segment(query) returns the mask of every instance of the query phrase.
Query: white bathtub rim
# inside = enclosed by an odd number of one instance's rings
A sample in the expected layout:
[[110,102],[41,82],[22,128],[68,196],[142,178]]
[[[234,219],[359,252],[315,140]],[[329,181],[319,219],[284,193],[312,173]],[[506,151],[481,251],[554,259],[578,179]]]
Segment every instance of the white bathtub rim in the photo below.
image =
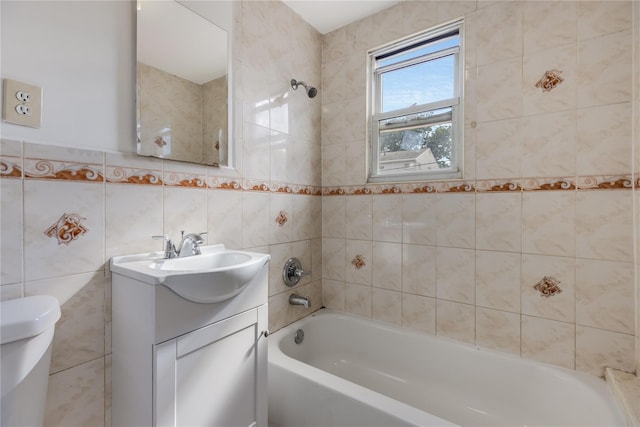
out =
[[[354,321],[373,323],[378,327],[394,333],[399,333],[406,336],[440,342],[444,342],[451,346],[465,348],[469,351],[476,351],[503,359],[535,364],[539,368],[561,374],[566,377],[574,378],[578,377],[581,381],[585,382],[589,385],[596,385],[596,387],[601,387],[602,383],[607,384],[604,375],[604,368],[602,376],[597,376],[585,372],[556,365],[550,363],[527,358],[470,343],[457,340],[441,335],[434,335],[417,331],[374,319],[367,318],[326,308],[321,308],[313,313],[275,332],[274,334],[284,330],[303,329],[305,324],[312,321],[313,317],[320,316],[333,316]],[[305,366],[311,366],[309,365],[295,360]],[[288,358],[290,356],[283,355]]]
[[434,424],[440,426],[459,426],[456,424],[370,389],[290,357],[283,353],[280,349],[274,350],[269,349],[269,363],[279,367],[286,371],[293,371],[297,375],[320,386],[331,389],[365,405],[373,405],[377,407],[390,407],[394,410],[393,415],[416,427],[425,425],[425,419],[431,418]]
[[[317,315],[323,316],[330,315],[339,316],[350,320],[357,319],[368,321],[367,319],[352,316],[325,308],[317,311],[308,316],[293,323],[277,331],[269,336],[269,345],[268,358],[269,364],[273,364],[287,371],[292,371],[301,377],[320,386],[331,389],[365,405],[373,405],[379,408],[384,406],[391,407],[394,411],[393,415],[416,427],[424,426],[426,420],[432,421],[434,426],[459,426],[459,425],[368,388],[342,378],[338,376],[288,356],[278,347],[283,336],[294,332],[298,329],[302,328]],[[375,322],[386,329],[389,325],[383,322]],[[389,329],[395,332],[395,328]]]
[[[295,374],[322,387],[330,389],[334,393],[338,393],[348,398],[366,405],[374,406],[377,408],[385,408],[385,412],[391,412],[386,410],[387,408],[392,410],[391,415],[400,419],[409,425],[417,427],[422,427],[426,425],[425,421],[431,421],[428,425],[448,427],[453,426],[461,427],[459,425],[404,403],[368,388],[359,385],[309,365],[296,361],[303,367],[293,365],[296,369],[291,369],[291,365],[273,361],[272,364],[286,371],[294,371]],[[320,372],[323,374],[318,376],[316,372]]]
[[592,390],[601,398],[610,402],[615,406],[614,410],[624,419],[625,413],[623,406],[610,384],[606,382],[604,378],[583,372],[543,362],[533,360],[441,336],[432,335],[408,329],[392,324],[330,309],[323,308],[277,331],[269,338],[269,363],[273,363],[287,370],[292,370],[302,377],[325,387],[334,388],[337,383],[347,395],[362,403],[377,402],[384,402],[396,405],[403,415],[407,414],[407,421],[419,425],[423,425],[425,414],[440,420],[448,425],[458,425],[449,421],[380,393],[288,356],[278,347],[283,335],[291,334],[298,329],[302,329],[316,317],[331,316],[358,322],[373,323],[378,327],[394,333],[400,333],[406,336],[429,340],[459,348],[465,348],[469,351],[478,351],[499,359],[532,364],[538,369],[559,377],[572,379],[584,384]]

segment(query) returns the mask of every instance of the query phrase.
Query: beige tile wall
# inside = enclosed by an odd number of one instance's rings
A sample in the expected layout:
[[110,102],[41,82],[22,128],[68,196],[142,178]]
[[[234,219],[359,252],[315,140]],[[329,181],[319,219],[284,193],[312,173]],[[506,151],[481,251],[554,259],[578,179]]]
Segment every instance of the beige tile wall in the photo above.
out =
[[[274,330],[306,314],[287,304],[288,291],[277,280],[283,260],[298,255],[314,272],[297,291],[331,307],[495,349],[598,374],[604,365],[633,370],[633,280],[631,191],[619,188],[630,174],[630,127],[623,117],[629,114],[630,83],[628,74],[631,6],[625,2],[408,2],[323,37],[319,35],[279,2],[240,2],[235,47],[237,135],[242,142],[241,174],[218,176],[218,170],[130,156],[2,141],[0,294],[3,299],[52,292],[62,302],[63,316],[57,328],[46,425],[110,425],[110,282],[105,264],[112,255],[161,249],[149,236],[164,232],[174,235],[182,228],[209,231],[208,240],[271,253],[270,290],[270,327]],[[460,16],[466,17],[465,181],[393,187],[365,186],[365,49]],[[65,213],[79,215],[88,231],[66,245],[43,233]],[[543,94],[531,87],[547,68],[561,68],[565,81],[556,90]],[[531,288],[544,274],[558,278],[563,292],[547,299]],[[313,100],[288,88],[290,78],[302,79],[320,87],[320,96]],[[280,228],[274,220],[284,210],[289,220]],[[326,185],[323,198],[311,195]],[[636,191],[636,222],[640,197]],[[636,182],[640,163],[636,155]]]
[[[634,171],[636,175],[640,172],[640,60],[640,30],[640,3],[634,2],[633,7],[634,29],[634,57],[635,61],[634,66],[634,86],[635,90],[634,109],[634,114],[633,118],[635,126],[633,135],[634,143]],[[635,208],[636,215],[634,216],[636,237],[635,251],[636,275],[636,370],[636,374],[640,369],[640,183],[636,179],[635,196]]]
[[[634,251],[633,224],[640,212],[631,189],[638,176],[632,161],[632,2],[483,2],[407,1],[326,35],[323,41],[323,114],[322,118],[323,186],[323,290],[325,306],[557,365],[601,375],[603,365],[633,372],[637,315],[634,300]],[[461,16],[465,18],[465,136],[464,181],[394,185],[367,185],[364,170],[366,91],[366,50]],[[534,86],[547,70],[560,70],[563,83],[546,93]],[[561,293],[545,298],[534,287],[545,275],[559,280]],[[358,269],[357,256],[366,264]]]
[[[235,59],[236,81],[235,96],[236,136],[244,151],[238,172],[156,159],[7,140],[0,141],[1,264],[0,273],[0,298],[5,299],[37,294],[52,294],[60,300],[63,315],[56,326],[45,425],[50,426],[110,426],[111,288],[108,261],[114,255],[161,250],[163,245],[150,236],[167,233],[175,240],[181,230],[208,231],[207,242],[271,253],[269,329],[276,330],[322,306],[321,279],[320,114],[320,97],[312,100],[299,91],[293,92],[288,84],[292,77],[320,85],[321,35],[279,2],[237,2]],[[313,274],[300,282],[294,292],[311,297],[312,309],[289,306],[288,295],[293,291],[282,284],[281,270],[287,258],[297,256]],[[66,224],[65,213],[80,224],[75,240],[62,230],[59,238],[44,233],[53,226]],[[275,219],[281,216],[287,219],[280,225]]]

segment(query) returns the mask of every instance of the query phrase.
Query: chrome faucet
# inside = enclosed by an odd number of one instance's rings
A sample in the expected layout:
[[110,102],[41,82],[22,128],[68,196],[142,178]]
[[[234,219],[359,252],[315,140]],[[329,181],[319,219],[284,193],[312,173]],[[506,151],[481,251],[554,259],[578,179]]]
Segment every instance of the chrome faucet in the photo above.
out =
[[291,294],[289,298],[289,303],[292,305],[300,305],[304,307],[305,308],[310,308],[311,302],[309,297],[303,297],[296,294]]
[[184,257],[197,255],[201,254],[200,246],[204,241],[203,235],[207,234],[206,232],[198,233],[188,233],[186,236],[181,230],[182,239],[178,250],[176,247],[167,235],[159,235],[151,236],[155,239],[163,239],[166,243],[164,253],[164,258],[167,259],[178,257]]
[[196,255],[201,255],[200,245],[204,243],[203,235],[207,234],[206,232],[198,233],[188,233],[186,236],[182,230],[182,241],[180,245],[180,249],[178,252],[178,257],[184,257]]

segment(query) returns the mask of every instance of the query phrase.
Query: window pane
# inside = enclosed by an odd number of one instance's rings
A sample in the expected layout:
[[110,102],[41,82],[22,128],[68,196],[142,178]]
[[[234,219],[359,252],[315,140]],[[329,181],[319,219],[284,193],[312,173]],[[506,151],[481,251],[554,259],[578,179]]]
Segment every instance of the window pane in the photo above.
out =
[[410,125],[411,123],[423,121],[418,119],[404,121],[408,126],[398,127],[402,118],[394,118],[379,122],[380,130],[379,168],[380,173],[387,174],[408,173],[434,171],[451,168],[452,164],[452,124],[450,120],[433,124]]
[[382,93],[381,97],[382,103],[382,112],[386,112],[437,101],[454,97],[454,68],[455,62],[453,54],[448,56],[387,72],[381,75]]
[[378,60],[378,67],[382,67],[426,55],[453,47],[458,46],[459,44],[459,35],[456,35],[431,43],[421,45],[413,49],[407,51],[403,49],[400,53]]

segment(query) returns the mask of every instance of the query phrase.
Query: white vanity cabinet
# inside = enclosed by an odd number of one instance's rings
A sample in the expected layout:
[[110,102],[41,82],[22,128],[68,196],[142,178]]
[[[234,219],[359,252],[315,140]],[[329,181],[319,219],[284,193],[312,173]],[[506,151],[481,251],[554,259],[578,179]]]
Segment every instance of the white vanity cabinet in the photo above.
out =
[[111,262],[112,280],[112,426],[119,427],[155,426],[267,427],[267,342],[268,312],[267,299],[268,255],[264,255],[264,262],[257,274],[232,298],[213,303],[201,303],[188,300],[163,285],[118,267],[116,258]]
[[264,398],[266,379],[264,368],[266,364],[266,341],[261,335],[267,321],[266,305],[232,317],[155,346],[154,350],[156,426],[258,426],[267,424],[259,416],[266,408]]

